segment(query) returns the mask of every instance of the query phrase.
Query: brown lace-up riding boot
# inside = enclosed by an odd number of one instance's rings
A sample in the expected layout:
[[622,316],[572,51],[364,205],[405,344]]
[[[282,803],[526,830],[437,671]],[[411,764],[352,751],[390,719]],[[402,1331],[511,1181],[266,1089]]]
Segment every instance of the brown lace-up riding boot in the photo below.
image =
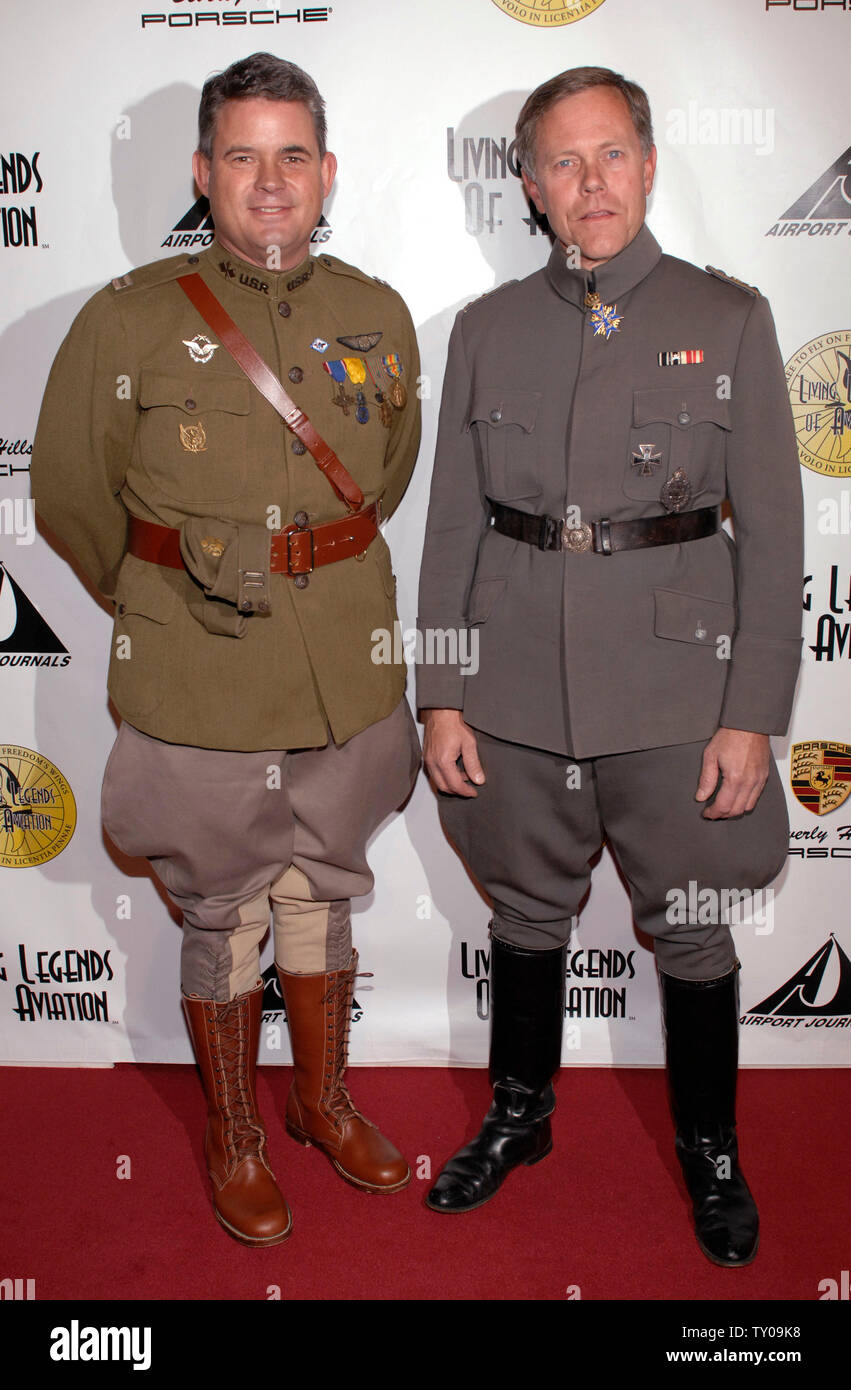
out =
[[411,1170],[399,1151],[355,1108],[343,1079],[348,1059],[348,1035],[358,956],[354,951],[348,967],[342,970],[312,974],[293,974],[278,970],[292,1042],[295,1075],[286,1108],[286,1127],[291,1136],[306,1145],[314,1144],[326,1154],[342,1177],[363,1190],[378,1193],[396,1192],[409,1184]]
[[257,1111],[255,1087],[256,1060],[261,1022],[263,986],[226,1003],[183,995],[183,1005],[209,1108],[204,1151],[212,1184],[214,1208],[219,1222],[234,1239],[248,1246],[269,1246],[282,1242],[289,1235],[292,1223],[291,1211],[279,1190],[265,1156],[266,1134]]

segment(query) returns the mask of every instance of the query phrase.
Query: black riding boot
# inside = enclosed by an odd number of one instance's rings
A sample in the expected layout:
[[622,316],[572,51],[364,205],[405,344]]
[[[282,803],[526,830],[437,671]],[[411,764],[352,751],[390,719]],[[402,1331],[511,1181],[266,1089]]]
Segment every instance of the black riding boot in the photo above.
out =
[[532,1165],[552,1151],[550,1116],[556,1105],[551,1080],[560,1065],[565,990],[565,947],[532,951],[491,938],[490,1002],[491,1024],[490,1074],[495,1096],[478,1136],[447,1162],[426,1199],[428,1207],[441,1212],[464,1212],[479,1207],[494,1195],[510,1171],[521,1163]]
[[676,1128],[676,1150],[693,1204],[697,1242],[710,1260],[721,1266],[747,1265],[756,1255],[759,1238],[758,1210],[738,1164],[735,1111],[735,1098],[738,1057],[738,962],[729,974],[711,981],[689,981],[660,973],[671,1101]]

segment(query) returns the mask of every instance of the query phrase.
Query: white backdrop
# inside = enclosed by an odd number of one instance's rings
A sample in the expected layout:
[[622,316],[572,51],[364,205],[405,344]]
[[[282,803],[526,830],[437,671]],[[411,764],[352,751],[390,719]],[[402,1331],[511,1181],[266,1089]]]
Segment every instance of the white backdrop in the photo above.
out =
[[[723,0],[708,6],[666,0],[398,0],[379,8],[354,0],[261,10],[250,0],[152,0],[30,0],[3,15],[4,82],[0,177],[0,816],[0,1046],[6,1060],[99,1064],[190,1059],[177,993],[180,931],[143,863],[120,861],[102,840],[99,783],[115,730],[104,693],[111,622],[63,558],[32,530],[27,466],[40,400],[51,359],[78,308],[106,280],[173,250],[196,197],[189,174],[198,98],[205,76],[260,48],[305,66],[324,94],[341,173],[325,211],[328,251],[393,283],[411,306],[423,357],[424,442],[413,484],[386,532],[395,556],[402,627],[411,627],[447,338],[456,310],[472,297],[542,266],[550,245],[531,223],[509,150],[517,111],[531,88],[563,68],[589,63],[611,66],[645,85],[654,111],[660,164],[648,221],[664,250],[754,283],[771,299],[808,466],[802,467],[807,513],[804,662],[791,733],[774,744],[791,807],[790,858],[763,917],[735,928],[742,971],[742,1060],[755,1065],[845,1065],[851,1019],[848,901],[851,817],[848,783],[851,533],[851,185],[845,91],[851,18],[842,5]],[[351,1053],[357,1062],[482,1064],[487,1054],[487,908],[441,834],[432,795],[423,778],[405,812],[383,826],[370,849],[377,890],[355,906],[356,944],[373,979],[359,982]],[[564,1058],[572,1064],[654,1064],[663,1058],[652,953],[633,931],[627,896],[605,851],[572,945]],[[290,1054],[271,988],[261,1060],[287,1062]],[[802,805],[789,784],[794,744],[797,777],[832,807]],[[44,789],[24,832],[21,787]],[[835,744],[832,770],[824,771],[823,743]]]

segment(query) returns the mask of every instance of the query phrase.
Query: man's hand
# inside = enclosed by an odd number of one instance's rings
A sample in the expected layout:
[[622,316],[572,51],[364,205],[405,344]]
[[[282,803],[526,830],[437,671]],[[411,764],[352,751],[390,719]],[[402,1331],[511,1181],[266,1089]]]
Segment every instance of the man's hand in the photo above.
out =
[[[441,792],[470,797],[478,795],[471,783],[483,784],[486,779],[479,760],[475,733],[464,721],[458,709],[428,709],[421,712],[424,725],[423,755],[427,771],[436,789]],[[461,768],[456,765],[460,756]]]
[[721,776],[721,788],[712,805],[703,811],[703,817],[709,819],[732,818],[753,810],[766,783],[770,767],[770,747],[768,735],[720,727],[704,750],[701,773],[695,800],[706,801],[713,793]]

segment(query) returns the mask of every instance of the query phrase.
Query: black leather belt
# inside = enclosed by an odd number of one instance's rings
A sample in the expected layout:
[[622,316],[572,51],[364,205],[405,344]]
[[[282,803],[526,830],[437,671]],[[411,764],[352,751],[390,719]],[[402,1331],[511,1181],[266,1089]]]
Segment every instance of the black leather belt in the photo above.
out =
[[611,554],[618,551],[690,541],[706,537],[719,531],[721,523],[721,508],[715,506],[674,514],[624,521],[600,520],[569,527],[564,519],[527,513],[488,498],[492,512],[494,529],[507,536],[545,550],[565,551],[575,553],[590,551],[601,554]]

